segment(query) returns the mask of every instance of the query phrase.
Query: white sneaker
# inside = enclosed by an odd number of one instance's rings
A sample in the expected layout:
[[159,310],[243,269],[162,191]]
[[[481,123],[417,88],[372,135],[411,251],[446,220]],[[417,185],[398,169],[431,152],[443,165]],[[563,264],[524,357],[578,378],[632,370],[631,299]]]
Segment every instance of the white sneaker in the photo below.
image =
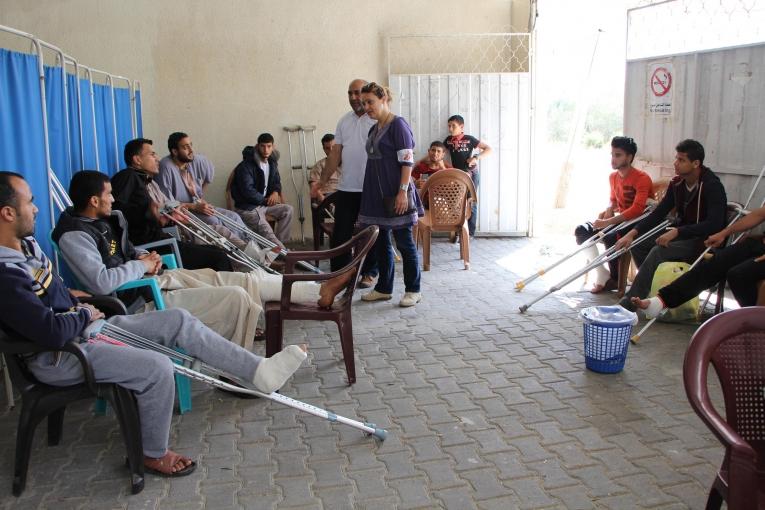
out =
[[400,307],[410,307],[415,305],[420,302],[422,298],[422,294],[419,292],[406,292],[402,298],[399,304]]
[[375,290],[374,290],[362,295],[361,298],[362,301],[372,302],[373,301],[389,300],[392,298],[392,294],[381,293]]

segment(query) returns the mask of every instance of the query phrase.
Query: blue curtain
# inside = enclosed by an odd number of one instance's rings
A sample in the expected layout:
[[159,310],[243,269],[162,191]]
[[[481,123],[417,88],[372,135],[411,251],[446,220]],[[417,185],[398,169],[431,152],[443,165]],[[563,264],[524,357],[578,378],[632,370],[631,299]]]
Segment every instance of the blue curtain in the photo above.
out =
[[80,108],[77,99],[77,93],[78,81],[76,76],[72,74],[67,74],[67,96],[69,123],[70,161],[70,171],[72,174],[84,169],[81,156],[81,145],[79,126],[80,122],[78,112]]
[[[130,90],[126,88],[114,88],[115,102],[115,108],[117,131],[117,147],[118,155],[122,155],[125,144],[133,138],[132,129],[132,120],[131,109]],[[124,167],[122,157],[119,157],[120,168]]]
[[81,102],[81,111],[84,158],[83,165],[84,169],[97,170],[96,153],[94,138],[95,128],[92,103],[91,100],[90,81],[85,79],[79,79]]
[[63,89],[63,68],[46,66],[44,72],[45,76],[46,108],[48,127],[51,167],[61,183],[66,187],[71,180],[72,168],[70,153],[72,149],[72,145],[68,143],[69,132],[67,130]]
[[136,89],[135,93],[136,107],[136,117],[137,137],[143,137],[142,122],[142,112],[141,91]]
[[114,175],[119,169],[119,165],[118,152],[115,139],[115,124],[114,113],[112,107],[112,95],[109,85],[94,84],[94,102],[96,122],[96,131],[98,143],[98,153],[100,170],[110,176]]
[[50,216],[50,207],[46,165],[44,153],[45,149],[43,132],[42,109],[37,70],[38,56],[24,54],[0,49],[0,148],[0,170],[14,171],[23,175],[31,187],[35,203],[39,209],[36,224],[36,238],[48,255],[52,255],[48,235],[52,227]]

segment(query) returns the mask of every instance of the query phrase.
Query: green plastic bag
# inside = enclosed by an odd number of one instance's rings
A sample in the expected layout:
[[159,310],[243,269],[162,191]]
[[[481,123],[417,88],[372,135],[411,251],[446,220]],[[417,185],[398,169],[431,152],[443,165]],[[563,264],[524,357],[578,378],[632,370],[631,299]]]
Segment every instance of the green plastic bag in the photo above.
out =
[[[683,262],[663,262],[658,267],[654,275],[650,292],[648,297],[653,297],[657,295],[659,289],[668,285],[688,271],[690,264]],[[697,311],[699,307],[699,298],[697,296],[675,308],[668,310],[659,320],[665,322],[679,322],[697,319]]]

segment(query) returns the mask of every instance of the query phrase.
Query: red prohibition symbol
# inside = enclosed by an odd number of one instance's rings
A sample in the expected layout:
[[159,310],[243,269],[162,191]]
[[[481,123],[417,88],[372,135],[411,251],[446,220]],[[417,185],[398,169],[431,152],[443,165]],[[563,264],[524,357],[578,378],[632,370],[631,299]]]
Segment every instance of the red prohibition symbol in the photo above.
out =
[[658,97],[666,95],[670,90],[672,83],[672,74],[664,67],[657,67],[651,76],[650,85],[651,89],[654,95]]

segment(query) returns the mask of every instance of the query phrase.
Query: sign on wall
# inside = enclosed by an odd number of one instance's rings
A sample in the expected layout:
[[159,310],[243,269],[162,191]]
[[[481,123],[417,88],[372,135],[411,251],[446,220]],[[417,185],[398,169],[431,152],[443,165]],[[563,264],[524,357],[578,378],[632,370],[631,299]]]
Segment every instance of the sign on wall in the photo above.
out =
[[657,115],[672,115],[674,68],[670,62],[660,62],[648,65],[648,112]]

